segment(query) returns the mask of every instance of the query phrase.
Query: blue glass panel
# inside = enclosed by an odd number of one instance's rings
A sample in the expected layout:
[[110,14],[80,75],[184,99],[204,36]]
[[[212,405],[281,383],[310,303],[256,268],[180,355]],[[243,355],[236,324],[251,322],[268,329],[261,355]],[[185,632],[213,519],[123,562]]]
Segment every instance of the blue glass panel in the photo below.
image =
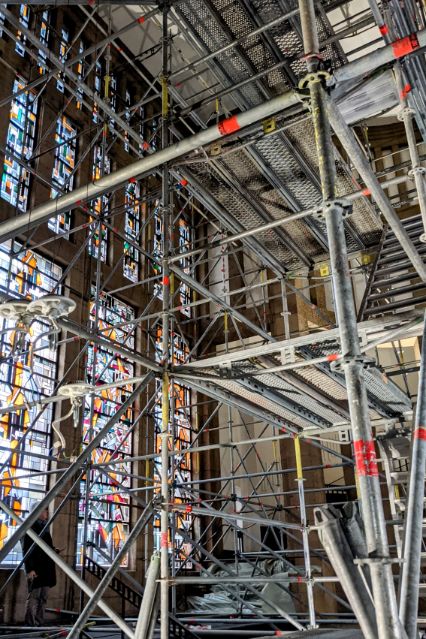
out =
[[[126,238],[137,244],[140,242],[140,216],[141,212],[140,199],[140,185],[136,182],[131,182],[127,184],[125,192],[125,232]],[[123,266],[123,276],[133,282],[137,282],[139,277],[139,265],[140,253],[134,245],[125,240],[123,248],[124,253]]]
[[[85,511],[89,510],[88,540],[95,544],[94,559],[102,564],[108,563],[95,548],[103,549],[111,558],[116,555],[128,535],[129,525],[129,499],[128,494],[121,492],[119,484],[130,489],[131,482],[129,477],[131,470],[126,458],[132,451],[132,440],[129,430],[133,420],[133,411],[130,407],[118,423],[110,430],[92,456],[93,463],[104,463],[112,459],[120,461],[106,477],[94,468],[90,474],[90,489],[88,502],[86,502],[86,484],[82,481],[79,508],[80,515],[77,558],[81,559],[81,545],[83,541],[83,519]],[[136,318],[133,309],[112,296],[103,293],[99,301],[97,316],[94,298],[90,301],[89,310],[92,328],[96,327],[103,337],[114,342],[130,348],[134,346],[134,326],[128,323]],[[124,357],[116,356],[107,348],[90,344],[88,349],[87,372],[86,378],[89,383],[97,385],[124,380],[134,375],[134,365]],[[93,434],[99,431],[127,398],[131,391],[130,385],[103,391],[92,400],[87,400],[84,409],[83,442],[87,444]]]
[[[31,158],[34,145],[37,117],[37,98],[32,92],[23,92],[12,101],[9,119],[9,124],[6,141],[6,149],[0,191],[0,196],[12,205],[23,211],[27,210],[30,181],[30,173],[20,164],[19,160],[27,160]],[[15,81],[13,87],[13,94],[17,93],[25,88],[25,81],[18,77]]]
[[[30,11],[29,6],[25,4],[21,4],[19,12],[19,20],[24,27],[28,28],[30,21]],[[18,31],[17,36],[17,41],[15,46],[15,50],[21,57],[25,57],[25,50],[24,46],[26,42],[26,36],[21,33],[21,31]]]
[[[52,175],[52,183],[51,198],[55,198],[62,193],[70,192],[73,188],[74,178],[73,172],[75,168],[76,154],[76,141],[77,131],[69,118],[63,116],[57,120],[55,136],[55,148],[54,163]],[[50,219],[48,225],[49,229],[59,234],[70,230],[71,218],[71,212],[65,212],[56,217]]]
[[[51,348],[47,338],[41,337],[34,352],[31,366],[29,347],[39,337],[49,329],[44,322],[32,322],[29,333],[25,335],[25,343],[21,355],[11,360],[7,358],[11,350],[16,331],[7,329],[15,328],[15,321],[1,321],[0,325],[2,361],[0,365],[0,408],[13,404],[22,405],[22,409],[2,415],[0,419],[0,465],[6,464],[0,474],[0,498],[19,514],[25,517],[34,502],[42,498],[46,490],[46,475],[41,474],[49,469],[46,456],[50,454],[51,423],[53,416],[51,403],[41,414],[37,407],[26,409],[26,405],[54,393],[57,355],[56,350]],[[0,244],[0,291],[10,297],[22,296],[32,300],[52,292],[56,288],[63,270],[52,262],[29,250],[25,249],[17,242]],[[0,548],[14,531],[14,523],[5,515],[0,512]],[[19,543],[8,556],[5,563],[17,563],[22,556]],[[20,447],[16,454],[10,455],[19,443]],[[20,441],[25,433],[25,439]]]

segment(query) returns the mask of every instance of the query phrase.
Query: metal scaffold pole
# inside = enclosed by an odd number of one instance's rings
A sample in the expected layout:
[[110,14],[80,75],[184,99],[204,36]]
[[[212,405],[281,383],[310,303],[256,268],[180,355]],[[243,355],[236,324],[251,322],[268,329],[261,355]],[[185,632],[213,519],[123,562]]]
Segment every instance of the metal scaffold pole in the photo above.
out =
[[295,436],[294,441],[296,468],[296,479],[298,488],[299,498],[300,518],[302,529],[302,540],[305,565],[305,573],[307,594],[309,614],[309,623],[311,629],[317,627],[314,600],[314,595],[310,555],[309,540],[309,535],[307,527],[307,519],[305,502],[303,468],[300,441],[299,436]]
[[421,550],[423,538],[423,522],[426,458],[426,314],[422,341],[421,364],[419,375],[419,380],[415,423],[412,435],[412,445],[410,461],[410,477],[409,482],[403,545],[403,558],[400,593],[400,615],[409,639],[415,639],[417,635],[417,622],[419,587],[421,571]]
[[[160,625],[161,639],[169,639],[169,534],[170,530],[169,513],[169,469],[171,465],[168,454],[170,431],[169,425],[170,419],[170,381],[169,377],[170,353],[169,343],[170,339],[170,270],[168,260],[170,252],[170,227],[171,221],[169,179],[169,167],[167,161],[162,168],[162,211],[163,243],[162,282],[162,348],[163,366],[162,389],[161,397],[162,407],[161,454],[161,507],[160,530]],[[168,47],[168,21],[169,5],[164,2],[162,10],[162,72],[161,76],[162,92],[162,150],[166,149],[169,143],[168,116],[169,112],[168,79],[169,72]]]
[[361,352],[349,269],[343,220],[347,209],[346,203],[336,199],[336,169],[329,122],[326,111],[324,86],[326,75],[321,69],[314,5],[313,0],[299,0],[304,45],[308,74],[302,85],[309,88],[322,189],[323,210],[328,236],[332,276],[342,353],[341,364],[345,374],[354,445],[356,467],[359,481],[362,511],[369,555],[365,560],[370,569],[379,639],[402,639],[406,636],[399,619],[386,528],[375,449],[368,412],[368,405],[364,375],[364,359]]

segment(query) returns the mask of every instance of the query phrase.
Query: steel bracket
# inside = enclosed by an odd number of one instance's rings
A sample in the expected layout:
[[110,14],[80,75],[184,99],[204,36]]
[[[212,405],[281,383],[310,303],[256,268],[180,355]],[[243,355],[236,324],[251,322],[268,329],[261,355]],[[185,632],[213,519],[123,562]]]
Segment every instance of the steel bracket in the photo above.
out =
[[298,86],[300,90],[304,90],[309,88],[312,84],[319,83],[325,84],[331,79],[331,75],[327,71],[323,70],[319,70],[313,73],[309,73],[300,80]]
[[415,114],[415,110],[409,107],[404,107],[399,110],[399,111],[397,115],[398,120],[402,121],[413,118]]
[[336,210],[345,218],[352,214],[353,207],[351,202],[347,200],[341,199],[334,200],[328,200],[323,202],[321,206],[320,205],[311,216],[317,219],[323,220],[328,212],[332,209]]
[[374,358],[368,358],[363,355],[355,356],[348,355],[344,355],[337,360],[330,363],[330,369],[334,371],[339,372],[343,370],[345,366],[350,364],[355,363],[361,364],[363,368],[371,368],[376,366],[376,362]]
[[417,174],[425,175],[426,173],[426,168],[422,166],[418,166],[413,168],[408,172],[409,177],[413,177]]

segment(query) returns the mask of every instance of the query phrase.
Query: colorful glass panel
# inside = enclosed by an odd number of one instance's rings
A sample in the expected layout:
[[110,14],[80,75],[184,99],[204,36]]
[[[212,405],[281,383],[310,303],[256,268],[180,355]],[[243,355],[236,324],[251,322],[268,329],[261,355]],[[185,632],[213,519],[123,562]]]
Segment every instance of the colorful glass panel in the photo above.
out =
[[[185,488],[186,482],[191,481],[192,475],[191,454],[184,451],[190,447],[193,436],[193,431],[191,427],[191,400],[189,387],[174,382],[172,390],[173,398],[173,411],[169,428],[174,430],[174,448],[173,469],[168,467],[168,473],[173,490],[173,495],[172,499],[174,503],[186,503],[188,500]],[[191,548],[182,536],[182,532],[189,533],[193,522],[193,516],[187,512],[178,512],[175,516],[175,530],[173,551],[175,568],[192,569],[192,562],[184,556],[190,554]],[[181,335],[175,332],[171,334],[170,349],[170,354],[173,364],[177,365],[186,363],[189,353],[188,345]],[[157,382],[157,398],[154,409],[155,453],[161,453],[162,410],[161,393],[161,382]],[[162,471],[161,456],[154,458],[154,478],[155,492],[159,493]],[[155,360],[160,363],[163,357],[162,336],[162,328],[158,327],[156,332],[155,349]],[[160,531],[160,518],[158,514],[154,519],[154,546],[156,550],[160,549],[161,542]],[[172,553],[172,544],[169,545]]]
[[[130,93],[128,89],[126,89],[125,94],[125,106],[124,119],[128,124],[130,123],[131,115],[130,109],[131,101],[131,97]],[[124,134],[124,150],[129,153],[129,136],[127,131],[125,131]]]
[[[72,191],[73,187],[74,177],[73,172],[75,168],[76,154],[76,141],[77,131],[67,116],[63,116],[57,119],[55,138],[55,150],[54,163],[52,175],[52,181],[51,198],[53,199],[62,193]],[[50,219],[47,226],[56,233],[68,232],[70,230],[71,212],[65,212],[56,217]]]
[[[64,65],[68,57],[69,47],[69,32],[66,27],[62,27],[61,32],[60,44],[59,51],[59,61]],[[61,71],[58,76],[57,85],[57,89],[63,94],[65,89],[64,80],[64,75]]]
[[[159,200],[156,200],[153,215],[154,232],[153,237],[153,256],[157,260],[152,262],[152,267],[155,275],[161,275],[162,269],[160,265],[163,255],[163,225]],[[160,299],[162,299],[162,286],[160,282],[155,282],[154,287],[154,295]]]
[[[108,232],[107,227],[90,217],[91,225],[89,230],[95,230],[89,242],[88,247],[89,254],[105,263],[107,258],[108,240]],[[110,161],[108,156],[104,154],[103,147],[97,144],[94,149],[94,157],[92,175],[94,181],[98,180],[102,175],[106,175],[110,173]],[[92,210],[99,216],[108,214],[109,210],[109,195],[104,195],[91,202]]]
[[[117,104],[117,79],[115,75],[111,75],[110,78],[110,107],[113,112],[116,112]],[[115,122],[111,117],[110,122],[110,130],[114,130],[115,126]]]
[[[83,57],[78,61],[76,70],[79,80],[84,80],[85,68],[84,59]],[[82,110],[83,100],[83,92],[81,88],[77,88],[76,92],[77,96],[76,107],[78,110]],[[79,50],[79,54],[82,55],[84,51],[84,42],[80,39]]]
[[[92,463],[103,463],[113,458],[124,462],[113,466],[114,471],[105,475],[93,468],[90,473],[89,499],[86,504],[86,482],[82,481],[79,509],[80,517],[78,537],[80,550],[77,557],[81,558],[81,545],[83,541],[83,521],[85,509],[89,508],[88,540],[96,544],[93,552],[94,560],[102,564],[108,563],[96,549],[98,547],[112,558],[116,555],[127,537],[129,529],[129,496],[120,491],[120,485],[130,489],[130,464],[126,462],[126,457],[132,453],[132,440],[129,431],[134,413],[130,407],[116,425],[110,430],[92,456]],[[133,309],[110,295],[103,294],[99,300],[97,317],[95,302],[92,297],[89,307],[92,329],[96,326],[102,337],[131,348],[134,346],[134,331],[131,326],[119,327],[120,324],[132,321],[135,316]],[[122,356],[116,356],[108,349],[90,344],[88,349],[87,370],[86,378],[89,383],[97,385],[124,380],[134,375],[134,365]],[[132,392],[131,386],[122,386],[104,391],[93,400],[86,400],[84,411],[83,443],[87,444],[93,435],[100,431]]]
[[[30,10],[28,5],[24,4],[20,4],[19,15],[19,20],[23,27],[28,28],[30,21]],[[22,32],[18,30],[17,35],[17,41],[15,46],[15,50],[21,57],[25,57],[25,50],[24,46],[26,42],[26,36]]]
[[[178,233],[179,252],[188,252],[192,247],[191,228],[185,219],[181,217],[179,220]],[[191,317],[191,308],[189,305],[191,301],[191,290],[189,285],[185,282],[181,282],[179,286],[179,293],[180,311],[187,317]],[[183,271],[188,274],[190,273],[190,259],[183,257],[180,261],[180,265]]]
[[[102,91],[102,77],[103,73],[102,64],[100,60],[95,62],[94,77],[94,90],[97,95],[100,96]],[[98,123],[99,119],[99,109],[98,105],[95,100],[93,104],[92,119],[94,123]]]
[[[27,210],[30,182],[30,173],[18,161],[31,159],[34,145],[37,120],[37,98],[32,92],[23,92],[12,101],[6,141],[6,151],[3,170],[0,194],[2,198],[23,212]],[[13,94],[25,88],[25,81],[19,77],[14,81]]]
[[[0,417],[0,465],[6,464],[0,475],[0,498],[19,515],[26,516],[35,501],[40,501],[46,490],[46,475],[41,474],[49,469],[46,457],[50,452],[51,424],[53,417],[53,404],[48,404],[41,414],[38,407],[27,409],[25,405],[51,395],[54,391],[57,363],[57,351],[52,348],[46,335],[50,327],[44,322],[33,322],[28,332],[24,332],[21,353],[12,360],[8,359],[18,335],[15,321],[0,322],[2,362],[0,366],[0,408],[14,404],[23,407]],[[62,269],[50,261],[26,249],[16,242],[0,244],[0,291],[10,297],[22,296],[28,299],[35,299],[55,291],[62,274]],[[0,513],[0,548],[14,531],[14,524],[5,514]],[[6,558],[5,563],[16,563],[22,558],[19,544]],[[8,461],[11,452],[17,447],[23,435],[28,432],[19,449]],[[36,340],[37,344],[31,360],[29,348]]]
[[[126,187],[125,194],[125,233],[126,239],[130,240],[134,243],[139,243],[140,239],[140,217],[141,213],[140,196],[140,185],[136,182],[129,182]],[[123,249],[124,253],[123,268],[123,276],[133,282],[137,282],[139,277],[139,266],[140,252],[131,244],[125,239]]]
[[[49,10],[44,10],[41,18],[39,38],[41,43],[47,47],[49,44],[49,35],[50,31],[49,20]],[[47,68],[47,55],[44,50],[40,49],[38,51],[38,66],[40,75],[42,75],[46,72]]]

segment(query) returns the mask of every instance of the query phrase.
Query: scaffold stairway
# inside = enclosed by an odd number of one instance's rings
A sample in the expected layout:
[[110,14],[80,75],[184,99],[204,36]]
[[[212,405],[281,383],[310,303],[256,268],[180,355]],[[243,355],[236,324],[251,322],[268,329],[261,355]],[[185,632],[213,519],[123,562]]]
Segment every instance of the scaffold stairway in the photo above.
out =
[[[143,595],[132,588],[117,577],[113,577],[109,585],[112,590],[118,594],[122,598],[139,610],[142,602]],[[170,639],[200,639],[197,635],[186,628],[173,614],[169,614],[170,620]],[[100,581],[104,576],[108,569],[95,562],[92,558],[85,556],[85,569]]]
[[[358,315],[358,320],[361,321],[390,312],[394,313],[402,310],[406,310],[426,304],[426,285],[418,277],[404,251],[390,228],[385,226],[375,259],[369,277]],[[420,236],[423,232],[422,220],[420,214],[400,221],[424,261],[426,257],[426,244],[420,242]]]

